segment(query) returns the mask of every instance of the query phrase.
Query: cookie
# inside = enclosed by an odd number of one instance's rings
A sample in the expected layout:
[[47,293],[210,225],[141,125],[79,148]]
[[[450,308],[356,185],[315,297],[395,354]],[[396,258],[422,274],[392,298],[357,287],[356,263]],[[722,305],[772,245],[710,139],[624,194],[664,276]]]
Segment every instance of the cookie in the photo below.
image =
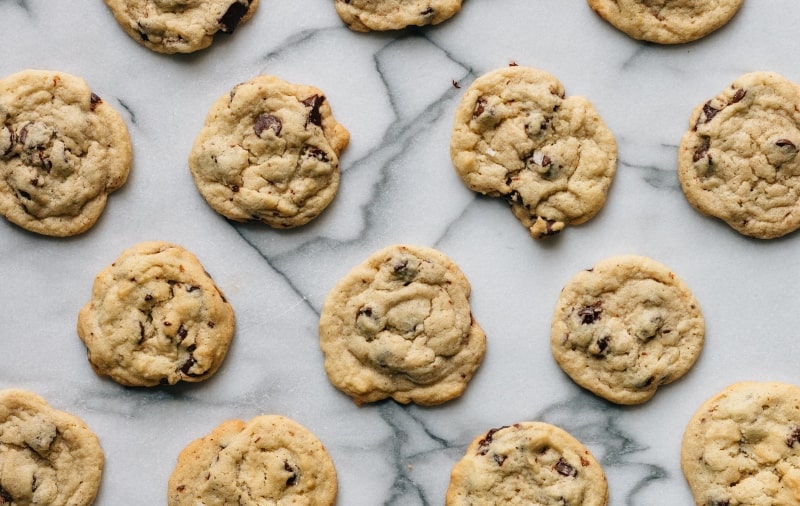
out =
[[726,24],[736,14],[744,0],[587,0],[591,9],[616,28],[633,38],[663,44],[675,44],[688,42],[702,38]]
[[176,466],[168,482],[168,506],[194,506],[200,504],[225,504],[258,505],[262,504],[331,506],[335,504],[338,487],[336,471],[332,460],[323,445],[310,431],[293,420],[275,415],[261,415],[247,422],[232,420],[224,422],[207,435],[192,442],[180,453]]
[[547,237],[571,225],[583,223],[596,215],[605,203],[608,190],[616,170],[617,150],[615,139],[590,102],[581,97],[566,97],[562,84],[553,76],[541,70],[519,66],[511,66],[487,73],[474,81],[462,98],[456,110],[450,148],[451,158],[459,175],[471,190],[494,197],[502,197],[510,203],[512,211],[535,239]]
[[68,413],[52,408],[43,398],[29,391],[14,389],[0,390],[0,505],[11,505],[87,506],[93,504],[100,485],[104,464],[104,454],[97,437],[82,420]]
[[259,0],[105,0],[106,4],[121,27],[138,43],[154,51],[167,54],[182,53],[189,53],[209,47],[218,33],[232,34],[237,26],[247,21],[254,14]]
[[445,506],[468,506],[482,504],[533,505],[606,506],[608,499],[608,487],[604,471],[588,449],[564,429],[542,422],[524,422],[513,425],[492,429],[472,441],[462,459],[453,467],[445,501]]
[[741,76],[717,96],[694,109],[689,120],[689,129],[681,139],[678,156],[678,175],[682,189],[689,203],[700,213],[721,219],[741,234],[760,239],[776,238],[800,228],[800,159],[797,155],[800,144],[800,86],[777,74],[769,72],[753,72]]
[[794,385],[774,382],[743,382],[730,385],[703,403],[687,424],[681,447],[681,466],[697,506],[774,505],[790,506],[800,504],[800,388]]
[[360,32],[397,30],[412,26],[436,25],[450,18],[460,11],[462,0],[334,0],[335,9],[340,17],[350,29]]
[[108,195],[122,186],[126,181],[132,161],[132,146],[127,128],[122,118],[109,104],[93,93],[82,78],[56,71],[26,70],[0,79],[0,213],[11,222],[27,230],[44,235],[62,237],[80,234],[93,226],[104,210]]
[[139,386],[171,385],[180,381],[197,382],[207,379],[215,373],[223,361],[234,333],[235,321],[233,309],[195,256],[180,246],[163,242],[145,242],[125,250],[112,264],[101,271],[95,280],[90,301],[79,311],[77,332],[87,349],[89,362],[98,375],[107,376],[124,386]]
[[340,177],[339,156],[349,141],[349,132],[335,120],[324,93],[315,87],[288,83],[276,77],[263,75],[236,86],[213,105],[191,151],[189,165],[198,190],[212,208],[227,218],[237,221],[261,221],[275,228],[289,228],[306,224],[321,213],[333,199],[337,191]]
[[361,264],[352,269],[328,294],[323,306],[319,323],[320,344],[325,356],[325,369],[332,384],[361,404],[391,397],[398,402],[435,405],[460,396],[483,358],[486,346],[485,334],[473,317],[469,305],[470,285],[458,266],[444,254],[434,249],[408,245],[394,245],[373,253]]
[[649,258],[632,255],[610,257],[591,268],[576,274],[561,291],[553,315],[550,343],[553,356],[558,364],[575,383],[601,397],[619,404],[640,404],[651,398],[659,386],[673,382],[688,372],[699,356],[704,343],[705,325],[699,304],[685,283],[665,266]]

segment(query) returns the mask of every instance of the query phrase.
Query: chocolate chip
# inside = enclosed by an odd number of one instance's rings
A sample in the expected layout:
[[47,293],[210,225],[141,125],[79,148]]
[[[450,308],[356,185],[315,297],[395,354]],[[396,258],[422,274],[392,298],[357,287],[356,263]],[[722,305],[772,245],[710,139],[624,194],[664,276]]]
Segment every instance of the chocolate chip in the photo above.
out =
[[231,4],[223,16],[218,21],[218,25],[220,26],[220,30],[224,33],[232,33],[241,20],[248,11],[249,9],[249,0],[243,3],[237,1]]
[[178,329],[177,334],[179,338],[179,342],[182,342],[188,335],[188,330],[181,324]]
[[91,93],[90,98],[90,110],[94,112],[98,104],[102,103],[102,99],[97,95],[93,93]]
[[199,289],[201,287],[194,285],[190,285],[186,287],[186,291],[190,293],[194,291]]
[[32,198],[30,194],[29,193],[22,190],[18,190],[19,195],[23,198],[27,200],[32,200]]
[[254,124],[254,130],[257,136],[261,136],[262,132],[267,129],[272,129],[276,136],[278,136],[282,129],[282,123],[279,118],[273,115],[264,113],[257,117]]
[[595,322],[600,316],[602,312],[601,302],[599,301],[590,306],[585,306],[578,311],[578,315],[581,319],[581,324],[591,324]]
[[729,506],[730,504],[730,500],[726,499],[722,499],[724,500],[710,500],[708,504],[708,506]]
[[795,443],[796,443],[800,442],[800,428],[795,428],[786,439],[786,443],[789,447],[793,447]]
[[373,313],[372,308],[368,307],[364,308],[363,308],[358,311],[358,316],[361,316],[372,317]]
[[730,104],[736,103],[742,100],[745,96],[747,92],[746,90],[739,88],[734,94],[734,95],[731,100]]
[[494,454],[493,457],[494,461],[496,462],[498,466],[502,466],[503,464],[507,458],[506,456],[497,454]]
[[797,149],[796,145],[791,141],[787,139],[780,139],[776,141],[776,145],[781,148],[785,147],[789,147],[790,149],[795,150]]
[[487,100],[483,97],[479,97],[476,102],[476,105],[473,111],[473,117],[476,118],[484,113],[487,104]]
[[488,452],[489,446],[492,442],[494,434],[499,431],[503,429],[508,428],[508,426],[502,426],[502,427],[490,429],[484,438],[479,441],[479,455],[486,455]]
[[329,160],[326,153],[320,149],[312,146],[306,146],[304,149],[304,156],[307,158],[313,158],[318,160],[322,162],[329,162]]
[[233,184],[230,187],[231,191],[234,193],[238,193],[240,189],[239,185]]
[[605,336],[597,341],[598,348],[601,354],[607,349],[609,344],[610,338],[610,336]]
[[515,204],[523,204],[523,200],[520,193],[516,190],[513,190],[509,193],[502,196],[510,203]]
[[286,481],[286,486],[293,486],[296,484],[298,476],[296,471],[285,459],[284,464],[284,468],[287,472],[292,473]]
[[693,162],[697,162],[707,156],[710,145],[710,140],[707,136],[702,139],[702,144],[697,148],[693,155]]
[[195,358],[190,354],[189,358],[187,359],[181,367],[181,372],[188,376],[199,376],[202,374],[193,374],[189,372],[192,367],[196,364]]
[[705,118],[704,123],[708,123],[719,113],[721,109],[717,109],[711,106],[711,101],[709,101],[704,104],[702,111]]
[[428,8],[420,12],[420,15],[425,16],[429,16],[433,14],[434,13],[434,9],[432,7],[428,7]]
[[564,459],[560,458],[554,467],[556,471],[560,474],[564,476],[571,477],[576,477],[578,473],[577,469],[572,466]]
[[324,101],[325,97],[321,95],[313,95],[309,97],[302,101],[304,105],[311,108],[308,114],[308,117],[306,125],[307,126],[309,122],[318,126],[322,127],[322,120],[320,111],[320,107]]
[[144,342],[145,338],[145,330],[144,325],[141,321],[137,323],[139,324],[140,336],[139,340],[137,344],[141,344]]

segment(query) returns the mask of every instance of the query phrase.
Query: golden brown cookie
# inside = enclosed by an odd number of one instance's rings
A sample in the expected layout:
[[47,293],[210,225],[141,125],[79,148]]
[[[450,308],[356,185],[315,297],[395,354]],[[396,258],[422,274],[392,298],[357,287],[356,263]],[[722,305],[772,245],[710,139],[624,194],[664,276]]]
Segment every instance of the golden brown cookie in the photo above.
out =
[[395,30],[413,26],[436,25],[450,18],[460,11],[462,0],[335,0],[334,3],[337,13],[350,29],[361,32]]
[[373,253],[366,261],[352,269],[328,294],[322,309],[319,325],[320,344],[325,356],[325,369],[332,384],[349,395],[359,404],[391,397],[401,403],[413,402],[424,405],[440,404],[461,395],[484,356],[486,344],[484,333],[473,317],[469,305],[470,285],[458,266],[444,254],[434,249],[407,245],[394,245]]
[[96,373],[128,386],[151,386],[176,383],[180,381],[198,382],[208,378],[215,373],[223,361],[234,333],[235,321],[233,309],[195,256],[180,246],[164,242],[145,242],[125,250],[113,263],[98,274],[94,283],[91,299],[79,312],[77,331],[87,348],[89,362]]

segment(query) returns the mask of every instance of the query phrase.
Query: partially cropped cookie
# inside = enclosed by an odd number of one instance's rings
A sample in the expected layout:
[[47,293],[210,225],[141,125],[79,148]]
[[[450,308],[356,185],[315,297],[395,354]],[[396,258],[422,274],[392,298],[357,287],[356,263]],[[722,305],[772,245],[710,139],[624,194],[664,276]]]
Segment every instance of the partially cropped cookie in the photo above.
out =
[[673,382],[685,374],[697,360],[704,344],[705,325],[699,304],[685,283],[667,267],[649,258],[632,255],[610,257],[575,275],[560,293],[552,319],[551,350],[558,364],[578,385],[610,401],[621,404],[638,404],[649,400],[660,386]]
[[61,237],[79,234],[93,226],[104,210],[108,195],[122,186],[126,180],[132,163],[132,147],[127,128],[121,116],[109,104],[93,93],[85,81],[81,78],[57,71],[26,70],[0,79],[0,213],[11,222],[30,231],[44,235]]
[[315,87],[289,83],[273,76],[262,75],[238,85],[214,103],[195,142],[189,158],[189,165],[197,188],[211,207],[227,218],[238,221],[261,221],[273,227],[288,228],[306,224],[321,213],[333,199],[337,191],[340,177],[339,156],[349,142],[349,132],[335,120],[325,94]]
[[395,30],[413,26],[436,25],[450,18],[460,11],[462,0],[334,0],[335,7],[338,14],[351,30],[362,32]]
[[588,449],[570,434],[561,428],[542,422],[524,422],[513,425],[492,429],[472,441],[462,459],[453,467],[445,501],[445,506],[463,506],[505,504],[512,506],[534,505],[605,506],[608,500],[608,487],[604,471]]
[[232,420],[224,422],[207,435],[190,443],[180,454],[168,484],[168,506],[225,505],[298,505],[331,506],[335,504],[338,487],[336,471],[332,460],[322,443],[307,429],[293,420],[275,415],[261,415],[247,422]]
[[350,396],[359,404],[391,397],[401,403],[412,402],[423,405],[439,404],[461,395],[483,358],[486,346],[485,334],[473,317],[469,305],[470,285],[458,266],[446,255],[434,249],[407,245],[394,245],[373,253],[366,261],[352,269],[329,293],[324,303],[319,324],[320,345],[325,356],[325,369],[332,384]]
[[743,0],[588,0],[589,6],[606,21],[632,38],[663,44],[673,44],[689,42],[703,37],[723,26],[733,17],[742,5]]
[[169,54],[178,53],[190,53],[210,46],[218,33],[229,34],[233,33],[236,27],[249,19],[254,14],[259,0],[104,0],[121,27],[138,43],[156,52]]
[[104,454],[97,437],[79,417],[53,408],[39,395],[24,390],[0,390],[0,504],[12,506],[20,505],[87,506],[93,504],[99,488],[104,465]]
[[773,72],[753,72],[741,76],[717,96],[695,108],[690,117],[688,130],[681,139],[678,157],[678,175],[684,194],[691,205],[701,213],[721,219],[741,234],[762,239],[775,238],[797,230],[800,225],[800,121],[800,86]]
[[164,242],[145,242],[125,250],[113,263],[98,274],[95,280],[90,300],[79,312],[77,330],[88,351],[88,359],[95,372],[126,386],[149,386],[202,381],[214,374],[223,362],[234,333],[235,321],[233,309],[195,256],[180,246]]
[[790,506],[800,504],[800,388],[794,385],[774,382],[743,382],[730,385],[703,403],[690,420],[684,433],[681,452],[681,466],[697,506],[772,505]]
[[562,84],[552,75],[543,71],[523,66],[511,66],[487,73],[475,80],[464,95],[456,111],[450,147],[451,158],[458,173],[469,188],[482,194],[507,199],[515,215],[536,239],[558,233],[567,226],[580,224],[595,216],[604,205],[608,190],[616,170],[617,148],[615,139],[590,102],[581,97],[566,96]]

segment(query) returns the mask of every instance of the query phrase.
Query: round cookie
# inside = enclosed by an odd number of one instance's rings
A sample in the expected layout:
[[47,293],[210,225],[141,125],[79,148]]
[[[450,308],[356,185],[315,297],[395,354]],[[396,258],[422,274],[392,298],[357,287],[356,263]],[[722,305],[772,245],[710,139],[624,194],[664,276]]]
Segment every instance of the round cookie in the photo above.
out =
[[338,189],[340,174],[338,157],[349,141],[349,132],[333,118],[327,99],[321,90],[310,86],[289,83],[273,76],[262,76],[236,86],[213,105],[191,151],[189,165],[198,190],[213,209],[231,220],[242,221],[259,220],[273,227],[288,228],[305,224],[321,213],[333,199]]
[[79,312],[77,332],[87,348],[89,362],[96,373],[127,386],[152,386],[176,383],[180,381],[197,382],[207,379],[217,371],[224,359],[234,333],[235,317],[231,306],[195,256],[179,246],[163,242],[144,242],[124,251],[111,265],[100,272],[95,279],[91,299]]
[[207,435],[190,443],[180,454],[168,484],[168,506],[195,506],[199,504],[221,504],[259,505],[263,504],[331,506],[335,505],[338,488],[336,471],[332,460],[321,442],[307,429],[294,421],[277,415],[261,415],[247,422],[232,420],[224,422]]
[[776,505],[788,506],[800,504],[800,388],[794,385],[774,382],[743,382],[730,385],[706,401],[691,418],[684,433],[681,451],[681,466],[697,506]]
[[450,147],[451,158],[458,173],[471,190],[495,197],[503,197],[510,203],[512,211],[534,238],[543,238],[560,231],[566,226],[580,224],[595,216],[604,205],[609,187],[616,170],[617,150],[615,139],[590,102],[581,97],[566,97],[561,83],[553,76],[543,71],[521,66],[511,66],[490,72],[476,79],[465,93],[456,111]]
[[558,364],[577,384],[610,401],[620,404],[640,404],[651,398],[659,386],[673,382],[688,372],[699,356],[704,343],[705,325],[699,304],[683,281],[662,264],[646,257],[627,255],[607,258],[590,269],[579,272],[566,285],[559,296],[552,319],[551,350]]
[[85,506],[93,504],[100,485],[104,464],[104,454],[97,437],[82,420],[68,413],[54,409],[40,396],[26,390],[0,390],[0,504],[13,506],[18,505]]
[[407,245],[394,245],[373,253],[366,261],[352,269],[329,293],[322,308],[319,326],[320,345],[325,356],[325,369],[332,384],[353,398],[358,404],[376,401],[389,397],[401,403],[412,402],[423,405],[436,405],[460,396],[483,358],[486,346],[485,334],[472,316],[469,304],[470,286],[464,274],[446,255],[434,249]]
[[587,448],[567,432],[560,428],[543,422],[525,422],[493,429],[472,441],[463,457],[452,469],[450,483],[446,493],[445,506],[469,506],[479,504],[506,504],[510,506],[543,505],[606,506],[608,499],[608,484],[603,469]]
[[93,93],[83,79],[61,72],[37,70],[26,70],[0,79],[0,213],[11,222],[30,231],[44,235],[62,237],[76,235],[89,229],[98,219],[105,207],[108,194],[121,187],[126,181],[132,161],[132,147],[127,128],[122,118],[109,104]]
[[167,54],[180,53],[190,53],[210,46],[217,33],[231,34],[239,24],[243,23],[251,17],[257,8],[258,0],[104,0],[121,27],[137,42],[154,51]]
[[726,24],[736,14],[744,0],[587,0],[591,9],[616,28],[633,38],[663,44],[675,44],[688,42],[702,38]]
[[462,0],[335,0],[335,9],[340,17],[351,30],[362,32],[395,30],[413,26],[436,25],[450,18],[460,11]]
[[800,144],[800,87],[780,75],[769,72],[753,72],[741,76],[716,97],[695,108],[689,120],[689,129],[681,139],[678,156],[678,174],[681,186],[688,201],[699,212],[721,219],[741,234],[762,239],[770,239],[790,233],[800,227],[800,159],[797,155]]

